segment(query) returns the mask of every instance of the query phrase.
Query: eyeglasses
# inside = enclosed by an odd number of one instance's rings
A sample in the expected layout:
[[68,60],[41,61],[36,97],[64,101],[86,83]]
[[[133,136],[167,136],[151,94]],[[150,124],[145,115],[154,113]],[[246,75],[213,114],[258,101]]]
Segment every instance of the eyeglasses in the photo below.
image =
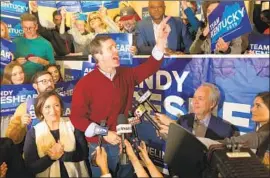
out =
[[40,81],[37,81],[37,83],[41,83],[40,82],[44,85],[47,85],[49,83],[47,82],[53,83],[53,80],[52,79],[48,80],[46,79],[44,79]]
[[31,31],[35,29],[35,27],[22,27],[24,31]]

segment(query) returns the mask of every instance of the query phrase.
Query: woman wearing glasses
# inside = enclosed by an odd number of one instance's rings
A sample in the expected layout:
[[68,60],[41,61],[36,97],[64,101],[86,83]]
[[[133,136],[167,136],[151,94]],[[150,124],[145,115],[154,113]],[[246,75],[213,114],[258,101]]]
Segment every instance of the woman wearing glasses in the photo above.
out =
[[68,118],[62,117],[63,111],[63,103],[59,95],[54,91],[50,91],[39,94],[35,106],[35,111],[37,116],[41,121],[27,132],[24,147],[24,156],[25,164],[28,170],[37,177],[89,177],[89,167],[86,165],[89,164],[88,157],[88,146],[83,132],[76,130]]

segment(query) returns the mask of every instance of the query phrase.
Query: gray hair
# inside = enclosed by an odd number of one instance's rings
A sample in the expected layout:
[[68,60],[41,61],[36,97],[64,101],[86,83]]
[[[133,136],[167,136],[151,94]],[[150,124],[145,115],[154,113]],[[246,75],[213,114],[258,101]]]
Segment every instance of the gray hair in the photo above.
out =
[[220,98],[220,91],[217,86],[211,83],[210,83],[204,82],[206,83],[202,83],[201,86],[207,87],[211,90],[209,98],[210,101],[215,104],[213,108],[213,109],[218,105]]

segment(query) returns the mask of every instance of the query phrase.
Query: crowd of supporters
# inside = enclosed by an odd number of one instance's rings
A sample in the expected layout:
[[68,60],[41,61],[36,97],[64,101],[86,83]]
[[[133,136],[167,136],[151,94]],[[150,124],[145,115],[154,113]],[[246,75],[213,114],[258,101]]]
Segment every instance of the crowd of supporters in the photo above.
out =
[[[30,2],[30,12],[22,15],[20,19],[24,35],[11,40],[16,46],[16,50],[12,55],[13,60],[5,68],[1,77],[1,85],[16,85],[31,83],[38,94],[35,106],[35,113],[40,122],[36,127],[27,128],[32,123],[29,115],[26,110],[27,103],[21,103],[13,115],[1,117],[1,131],[0,146],[1,154],[0,177],[72,177],[76,176],[83,177],[91,176],[91,168],[89,164],[89,147],[83,132],[74,127],[69,118],[62,117],[63,103],[61,98],[54,90],[55,84],[64,80],[61,74],[60,66],[55,64],[55,56],[89,55],[93,51],[91,44],[92,40],[99,34],[116,33],[129,33],[133,35],[133,42],[129,50],[133,55],[151,55],[158,38],[158,29],[166,16],[165,12],[166,8],[164,1],[149,1],[148,7],[150,16],[142,20],[132,7],[123,7],[113,19],[108,16],[106,7],[101,7],[97,12],[93,12],[84,17],[79,14],[72,14],[70,27],[66,27],[66,9],[61,9],[52,13],[54,28],[43,26],[40,22],[37,2]],[[171,17],[167,22],[171,30],[166,44],[165,55],[200,54],[254,54],[249,48],[248,34],[226,42],[220,37],[213,52],[211,48],[211,41],[209,30],[208,16],[218,5],[220,1],[211,1],[202,3],[203,21],[198,20],[196,16],[197,6],[194,2],[180,1],[183,14],[179,17]],[[214,128],[214,133],[207,132],[207,128],[211,126],[211,122],[217,118],[210,114],[218,102],[220,92],[211,84],[204,84],[194,94],[198,107],[194,106],[195,120],[205,119],[203,123],[197,122],[191,123],[195,126],[204,124],[204,131],[198,130],[193,131],[187,125],[189,115],[183,116],[176,122],[191,131],[194,135],[219,140],[237,139],[241,142],[248,143],[252,140],[264,138],[269,132],[269,92],[262,93],[256,96],[252,112],[254,121],[260,124],[259,129],[250,135],[239,137],[234,127],[230,124],[217,119]],[[146,166],[147,172],[143,167],[128,140],[125,140],[126,151],[137,176],[142,177],[157,177],[163,176],[148,157],[146,147],[144,142],[138,147],[140,151],[139,156]],[[250,33],[270,34],[270,9],[261,11],[262,3],[255,2],[254,6],[252,24],[254,30]],[[101,176],[111,176],[107,159],[107,153],[103,147],[95,148],[97,157],[96,162],[101,171]],[[159,134],[167,135],[168,126],[172,121],[167,116],[157,113],[155,121],[162,128]],[[253,148],[258,149],[258,156],[266,163],[264,155],[267,145],[256,144],[246,144]],[[7,25],[1,21],[1,38],[11,41]],[[262,117],[257,118],[260,113]],[[214,97],[214,100],[207,100]]]

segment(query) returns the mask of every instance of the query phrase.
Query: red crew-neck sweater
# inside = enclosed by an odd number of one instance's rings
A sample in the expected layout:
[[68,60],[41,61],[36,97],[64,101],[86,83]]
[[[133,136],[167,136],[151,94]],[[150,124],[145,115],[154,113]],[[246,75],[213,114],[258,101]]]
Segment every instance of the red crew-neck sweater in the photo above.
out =
[[[108,118],[107,125],[111,131],[116,131],[117,120],[118,114],[124,114],[128,117],[128,111],[131,109],[134,90],[134,87],[139,84],[144,80],[155,73],[160,67],[162,60],[159,61],[150,56],[148,60],[144,63],[134,68],[120,67],[116,68],[116,73],[112,81],[103,74],[96,68],[88,74],[81,79],[77,84],[74,89],[72,100],[71,111],[71,115],[70,117],[74,127],[84,132],[91,123],[94,122],[99,124],[101,120]],[[86,137],[87,141],[97,143],[98,141],[98,137],[94,137],[90,138]]]

